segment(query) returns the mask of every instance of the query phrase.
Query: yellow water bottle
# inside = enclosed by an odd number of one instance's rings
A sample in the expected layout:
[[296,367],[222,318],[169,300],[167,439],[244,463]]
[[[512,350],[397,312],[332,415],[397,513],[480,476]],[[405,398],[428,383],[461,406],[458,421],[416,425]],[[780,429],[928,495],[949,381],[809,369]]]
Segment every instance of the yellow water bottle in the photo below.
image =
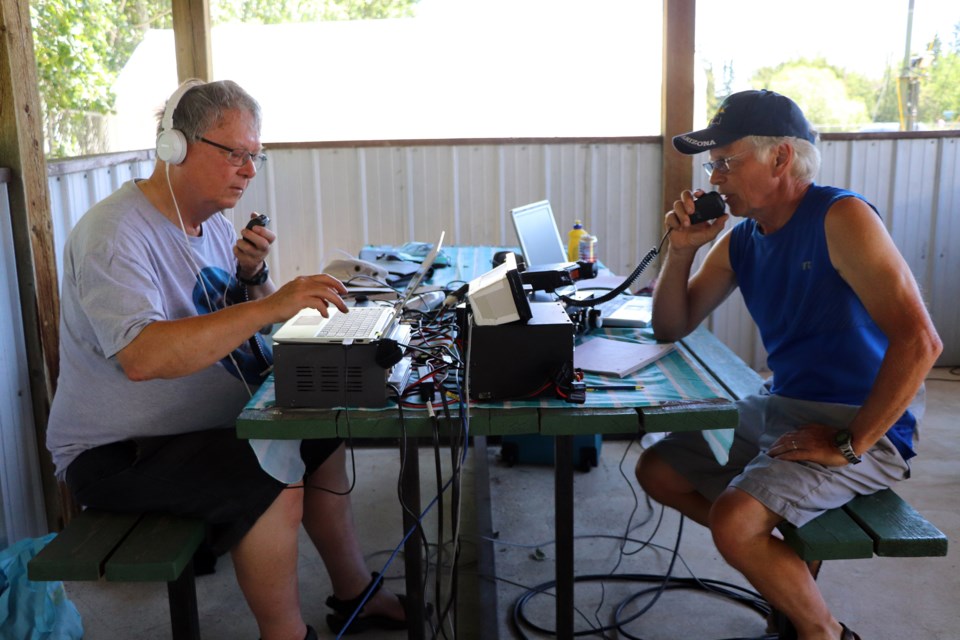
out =
[[573,228],[568,233],[568,238],[567,257],[569,262],[575,262],[579,259],[580,245],[580,239],[584,236],[589,234],[583,227],[581,220],[575,220]]

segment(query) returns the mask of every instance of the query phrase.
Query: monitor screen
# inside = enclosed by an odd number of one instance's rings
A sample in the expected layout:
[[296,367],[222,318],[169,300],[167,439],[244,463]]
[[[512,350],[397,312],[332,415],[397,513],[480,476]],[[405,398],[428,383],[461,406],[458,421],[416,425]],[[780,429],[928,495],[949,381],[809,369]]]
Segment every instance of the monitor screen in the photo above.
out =
[[515,230],[526,265],[530,266],[562,263],[567,262],[566,250],[561,239],[549,201],[544,200],[526,205],[512,210],[511,214]]

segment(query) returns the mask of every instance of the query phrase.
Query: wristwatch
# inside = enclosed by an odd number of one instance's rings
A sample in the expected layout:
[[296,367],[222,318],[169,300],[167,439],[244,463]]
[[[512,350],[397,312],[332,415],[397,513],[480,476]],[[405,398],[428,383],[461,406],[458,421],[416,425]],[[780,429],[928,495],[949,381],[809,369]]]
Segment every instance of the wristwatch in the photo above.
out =
[[238,281],[242,284],[249,286],[256,286],[264,284],[269,277],[269,270],[265,260],[262,264],[262,268],[250,279],[246,279],[241,276],[239,266],[236,275]]
[[837,446],[849,464],[857,464],[861,462],[861,458],[854,451],[852,443],[852,432],[848,429],[843,429],[836,432],[834,441]]

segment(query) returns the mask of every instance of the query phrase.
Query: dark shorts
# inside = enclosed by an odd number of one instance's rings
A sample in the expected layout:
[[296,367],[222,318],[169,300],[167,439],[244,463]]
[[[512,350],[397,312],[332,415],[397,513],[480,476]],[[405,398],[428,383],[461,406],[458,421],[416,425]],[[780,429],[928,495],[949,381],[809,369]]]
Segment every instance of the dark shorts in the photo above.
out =
[[[163,512],[202,518],[210,525],[209,544],[217,555],[225,553],[239,541],[287,486],[272,477],[262,469],[248,441],[237,438],[234,429],[222,428],[169,436],[148,437],[108,444],[85,451],[70,464],[66,472],[66,483],[78,502],[84,506],[119,512]],[[301,453],[308,475],[318,468],[342,443],[337,439],[317,439],[302,441]]]

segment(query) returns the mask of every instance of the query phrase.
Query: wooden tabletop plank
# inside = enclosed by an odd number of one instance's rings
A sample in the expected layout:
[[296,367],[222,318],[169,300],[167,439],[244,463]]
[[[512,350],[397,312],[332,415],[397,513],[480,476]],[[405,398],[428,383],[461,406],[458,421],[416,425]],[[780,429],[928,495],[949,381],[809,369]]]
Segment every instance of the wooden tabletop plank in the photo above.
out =
[[763,382],[762,376],[751,368],[731,350],[710,332],[701,326],[685,338],[681,342],[697,360],[736,400],[757,393]]

